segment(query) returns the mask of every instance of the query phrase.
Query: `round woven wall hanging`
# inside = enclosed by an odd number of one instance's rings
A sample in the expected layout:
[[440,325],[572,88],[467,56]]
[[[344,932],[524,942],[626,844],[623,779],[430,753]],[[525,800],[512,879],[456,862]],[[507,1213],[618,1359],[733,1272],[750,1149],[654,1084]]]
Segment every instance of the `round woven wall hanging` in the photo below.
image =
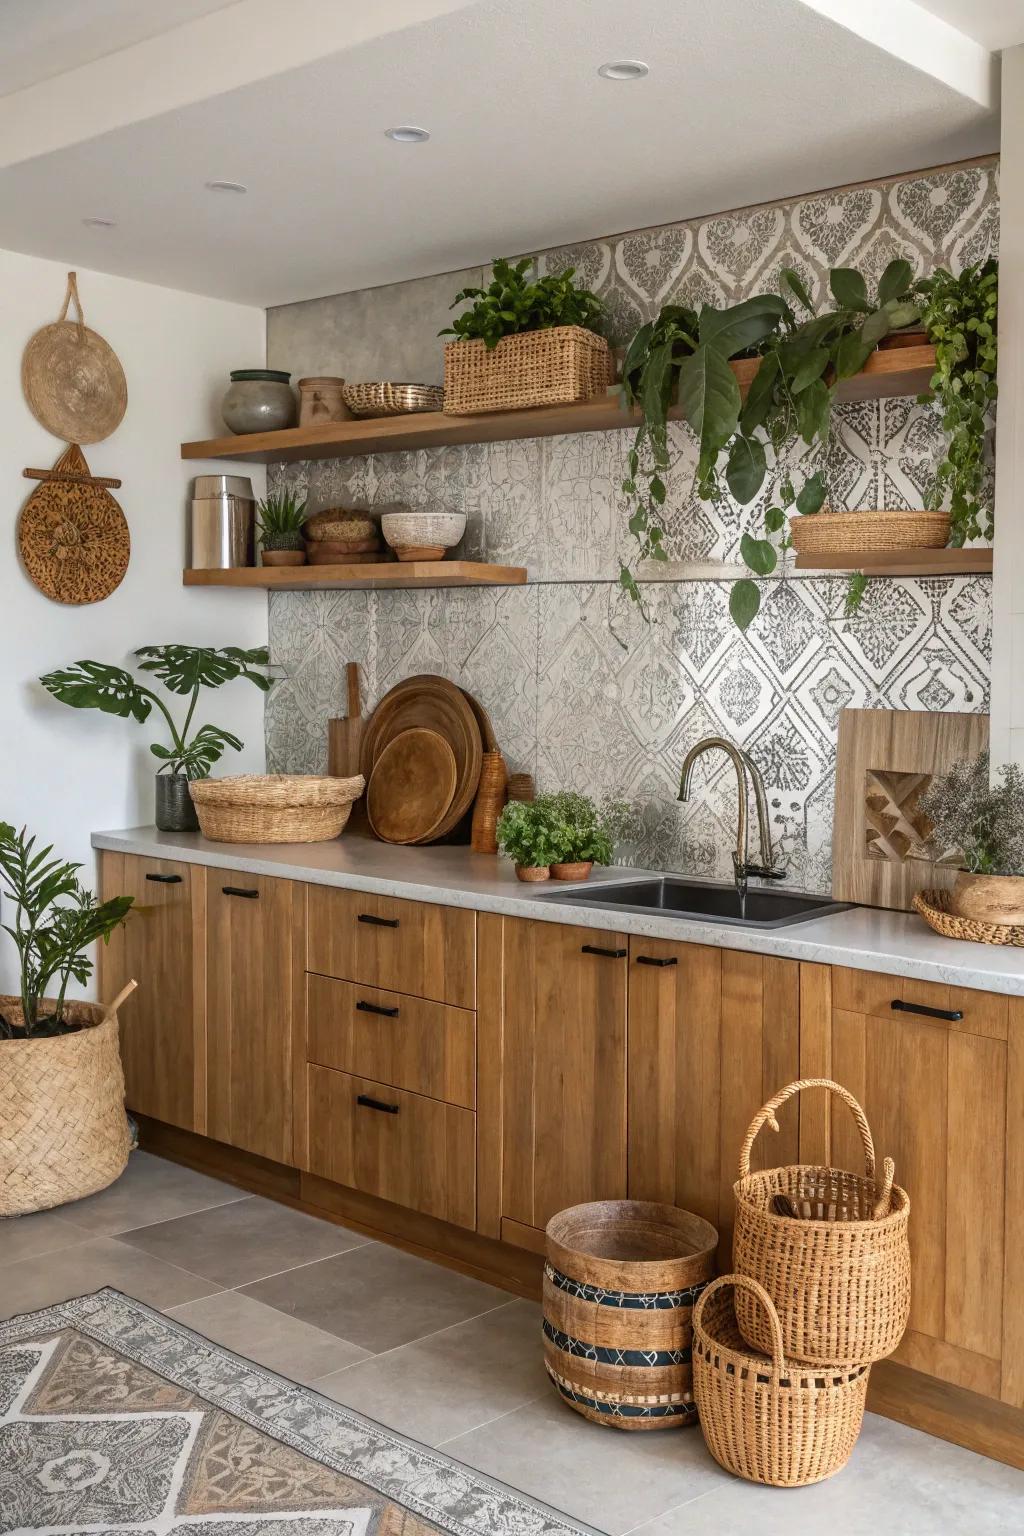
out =
[[[86,326],[74,272],[70,272],[64,304],[58,321],[37,331],[26,346],[22,362],[22,382],[25,398],[37,420],[52,434],[69,442],[88,444],[102,440],[113,433],[124,416],[127,403],[127,385],[121,364],[107,341]],[[66,318],[72,300],[78,313],[77,322]]]
[[22,509],[18,527],[18,542],[22,561],[32,581],[49,599],[66,604],[85,604],[103,600],[119,586],[127,570],[130,556],[130,533],[123,512],[108,488],[120,486],[120,480],[92,477],[80,449],[72,443],[50,471],[25,470],[27,476],[43,480]]

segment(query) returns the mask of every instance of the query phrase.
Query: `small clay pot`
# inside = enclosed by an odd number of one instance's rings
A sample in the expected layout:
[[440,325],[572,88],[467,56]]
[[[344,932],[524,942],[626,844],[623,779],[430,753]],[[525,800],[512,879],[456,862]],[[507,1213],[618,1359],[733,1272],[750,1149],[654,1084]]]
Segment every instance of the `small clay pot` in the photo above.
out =
[[263,566],[271,567],[280,566],[300,566],[306,564],[306,554],[304,549],[299,550],[289,549],[264,549],[261,553],[261,562]]
[[517,878],[524,883],[547,881],[550,877],[551,871],[549,866],[527,866],[516,864],[515,869]]
[[574,862],[553,864],[549,869],[553,879],[565,881],[585,881],[589,876],[593,867],[593,861],[578,861]]
[[343,400],[342,391],[345,379],[335,376],[323,376],[298,379],[299,401],[299,426],[313,426],[324,423],[345,421],[353,419],[352,413]]
[[965,919],[1002,925],[1024,925],[1024,876],[973,874],[962,870],[958,875],[952,897],[953,908],[956,914]]
[[221,409],[224,423],[233,434],[246,434],[285,429],[294,425],[296,416],[295,399],[289,383],[290,374],[278,370],[256,369],[232,371],[230,385],[223,399]]

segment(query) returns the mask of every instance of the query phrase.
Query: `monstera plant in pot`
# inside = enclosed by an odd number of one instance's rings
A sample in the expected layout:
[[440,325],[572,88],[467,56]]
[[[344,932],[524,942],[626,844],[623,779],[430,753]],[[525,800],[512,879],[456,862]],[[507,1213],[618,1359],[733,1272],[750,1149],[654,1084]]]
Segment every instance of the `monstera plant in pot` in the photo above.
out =
[[155,675],[170,692],[190,700],[180,728],[159,694],[138,681],[128,670],[87,659],[47,674],[39,681],[58,700],[75,708],[92,709],[145,723],[154,708],[162,715],[170,736],[170,744],[152,743],[149,751],[163,763],[156,777],[156,827],[165,831],[198,831],[198,823],[188,788],[190,780],[205,778],[226,749],[240,750],[244,744],[234,733],[214,724],[203,724],[190,735],[200,692],[242,677],[266,693],[271,683],[264,670],[270,661],[266,647],[244,650],[234,646],[219,649],[171,645],[140,647],[135,653],[141,671]]
[[52,857],[52,846],[37,848],[35,838],[0,821],[0,887],[10,919],[2,926],[19,953],[19,993],[0,996],[0,1217],[47,1208],[88,1195],[110,1184],[124,1169],[130,1146],[118,1041],[117,1006],[135,985],[132,981],[108,1007],[66,998],[71,981],[84,985],[94,970],[89,948],[98,940],[106,942],[132,906],[132,897],[116,896],[101,902],[77,880],[81,865]]
[[992,781],[988,753],[954,764],[947,774],[935,780],[920,798],[920,807],[933,825],[931,844],[937,856],[946,861],[952,856],[961,863],[951,902],[958,917],[985,923],[1024,926],[1024,772],[1018,764],[1004,765]]

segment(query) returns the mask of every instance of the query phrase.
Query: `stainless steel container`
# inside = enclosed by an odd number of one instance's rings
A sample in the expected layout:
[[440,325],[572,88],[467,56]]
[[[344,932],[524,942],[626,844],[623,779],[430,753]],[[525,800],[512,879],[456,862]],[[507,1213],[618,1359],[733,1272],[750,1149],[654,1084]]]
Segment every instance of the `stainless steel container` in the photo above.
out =
[[248,477],[216,474],[196,476],[191,504],[191,538],[190,567],[197,569],[225,569],[253,566],[255,562],[255,500],[251,481]]

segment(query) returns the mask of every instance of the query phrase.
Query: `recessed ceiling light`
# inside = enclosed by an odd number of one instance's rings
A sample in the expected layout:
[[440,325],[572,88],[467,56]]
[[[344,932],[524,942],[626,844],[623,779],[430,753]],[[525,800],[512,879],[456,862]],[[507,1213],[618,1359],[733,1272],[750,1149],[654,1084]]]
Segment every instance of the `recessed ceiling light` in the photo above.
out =
[[404,143],[421,143],[430,139],[430,132],[424,128],[411,125],[401,125],[387,129],[384,135],[395,142]]
[[630,81],[640,79],[648,75],[649,67],[646,63],[636,60],[620,60],[606,63],[599,67],[598,74],[603,78],[615,81]]
[[206,189],[215,192],[242,194],[247,193],[248,189],[244,184],[229,180],[209,180],[205,184]]
[[85,226],[93,228],[117,228],[116,220],[103,217],[92,216],[82,218],[82,222]]

